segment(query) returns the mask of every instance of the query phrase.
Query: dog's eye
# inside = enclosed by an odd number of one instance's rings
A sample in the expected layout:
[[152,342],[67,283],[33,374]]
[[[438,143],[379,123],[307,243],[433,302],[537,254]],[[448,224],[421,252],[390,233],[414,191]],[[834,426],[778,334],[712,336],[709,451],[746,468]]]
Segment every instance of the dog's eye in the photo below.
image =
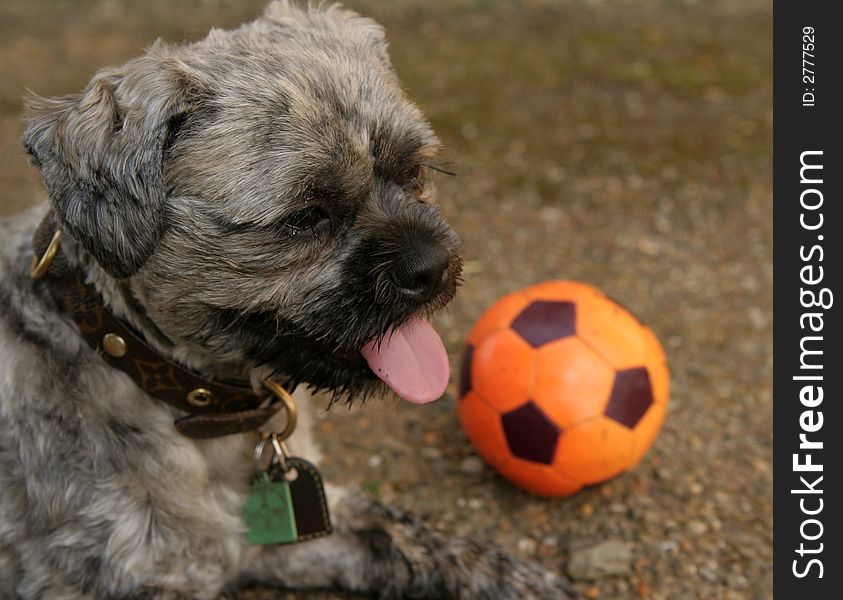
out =
[[421,165],[412,165],[401,173],[396,179],[397,183],[403,186],[416,186],[420,184],[421,178]]
[[330,216],[323,208],[314,205],[297,211],[284,220],[283,226],[296,234],[304,232],[308,232],[313,234],[318,240],[330,234],[331,228],[331,221]]

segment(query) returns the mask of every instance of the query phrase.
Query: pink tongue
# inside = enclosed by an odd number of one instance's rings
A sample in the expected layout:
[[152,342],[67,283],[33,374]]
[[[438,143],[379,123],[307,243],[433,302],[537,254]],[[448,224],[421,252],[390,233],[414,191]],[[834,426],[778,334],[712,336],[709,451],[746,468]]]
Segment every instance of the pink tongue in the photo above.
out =
[[403,399],[413,403],[426,403],[438,399],[444,392],[449,379],[449,367],[448,358],[442,340],[427,321],[417,318],[408,322],[396,330],[390,331],[380,344],[374,341],[366,344],[361,351],[372,371]]

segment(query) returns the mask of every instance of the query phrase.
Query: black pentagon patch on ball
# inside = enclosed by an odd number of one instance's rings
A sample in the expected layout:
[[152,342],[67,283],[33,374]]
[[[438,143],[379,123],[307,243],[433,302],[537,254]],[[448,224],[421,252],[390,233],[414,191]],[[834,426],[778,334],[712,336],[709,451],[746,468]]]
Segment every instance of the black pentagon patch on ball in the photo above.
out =
[[617,371],[610,398],[605,415],[630,428],[634,428],[647,411],[653,402],[652,390],[648,370],[644,367]]
[[474,349],[472,345],[467,344],[465,348],[462,360],[460,374],[458,391],[460,400],[464,397],[466,393],[472,389],[471,372]]
[[520,407],[504,414],[500,417],[508,444],[513,455],[523,459],[546,464],[550,464],[553,460],[559,436],[561,432],[560,428],[546,417],[544,413],[531,401]]
[[576,307],[574,303],[563,301],[535,301],[526,307],[512,323],[511,328],[533,347],[539,347],[550,342],[574,335],[576,331]]

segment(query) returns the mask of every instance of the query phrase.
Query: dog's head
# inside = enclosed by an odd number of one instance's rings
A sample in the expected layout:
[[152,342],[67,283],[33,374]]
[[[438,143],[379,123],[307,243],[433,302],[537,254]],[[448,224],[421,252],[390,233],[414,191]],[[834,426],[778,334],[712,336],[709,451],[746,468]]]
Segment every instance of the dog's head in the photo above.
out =
[[422,317],[447,303],[454,294],[460,270],[459,241],[434,204],[430,173],[440,144],[420,112],[404,95],[388,59],[383,31],[375,22],[336,7],[309,12],[275,1],[259,20],[232,31],[212,31],[206,39],[188,46],[154,45],[145,55],[118,68],[100,71],[81,95],[34,101],[23,141],[41,172],[62,227],[113,277],[122,280],[154,326],[182,352],[207,356],[221,364],[270,367],[319,388],[355,394],[369,389],[377,374],[408,399],[427,400],[442,380],[442,346]]

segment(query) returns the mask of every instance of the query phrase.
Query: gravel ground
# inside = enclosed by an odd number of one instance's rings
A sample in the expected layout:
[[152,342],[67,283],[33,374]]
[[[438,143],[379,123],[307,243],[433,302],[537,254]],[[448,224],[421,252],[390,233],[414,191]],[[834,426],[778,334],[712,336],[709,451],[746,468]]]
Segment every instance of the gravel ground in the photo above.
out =
[[[519,492],[478,461],[456,420],[454,385],[440,402],[422,408],[377,401],[351,410],[337,408],[321,415],[317,428],[326,448],[325,476],[364,487],[386,501],[422,513],[445,531],[491,538],[512,552],[530,556],[557,570],[570,572],[587,598],[756,599],[771,597],[771,425],[772,197],[771,182],[771,15],[769,1],[669,0],[619,1],[467,0],[446,2],[360,0],[347,2],[386,25],[397,70],[442,137],[458,178],[441,178],[440,200],[466,247],[466,277],[458,298],[438,322],[456,368],[465,334],[484,309],[502,294],[545,279],[568,278],[593,283],[634,310],[663,339],[672,367],[672,406],[662,434],[636,471],[565,500],[541,500]],[[20,97],[26,87],[45,95],[78,91],[96,67],[125,61],[158,36],[171,41],[201,37],[210,25],[229,26],[257,14],[263,1],[63,1],[3,0],[0,17],[0,213],[10,213],[44,196],[34,169],[27,168],[19,143]],[[293,594],[254,589],[245,599],[338,598],[329,594]]]

